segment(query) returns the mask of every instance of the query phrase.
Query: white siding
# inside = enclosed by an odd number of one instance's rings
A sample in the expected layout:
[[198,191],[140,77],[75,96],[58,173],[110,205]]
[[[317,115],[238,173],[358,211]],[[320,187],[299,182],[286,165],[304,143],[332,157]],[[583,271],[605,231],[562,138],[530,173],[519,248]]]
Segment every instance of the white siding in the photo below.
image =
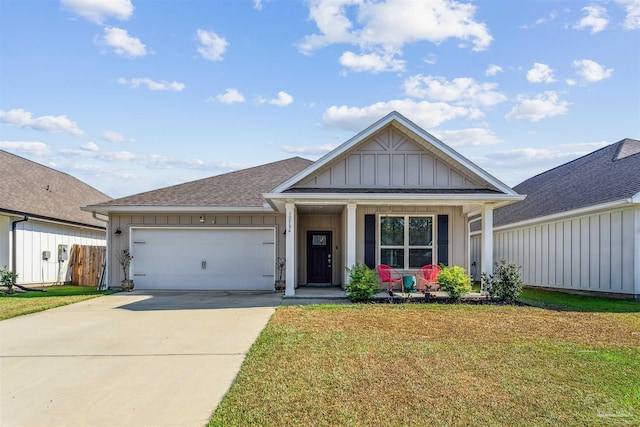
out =
[[[22,284],[51,283],[66,280],[68,262],[59,263],[57,256],[58,245],[67,245],[69,252],[73,244],[101,246],[105,246],[105,232],[96,230],[55,223],[43,222],[32,218],[28,221],[19,223],[16,227],[16,270],[18,274],[17,283]],[[47,262],[42,259],[42,251],[51,251],[51,256]]]
[[[494,256],[496,260],[504,259],[522,266],[523,279],[527,285],[569,289],[631,294],[635,294],[634,277],[635,263],[640,262],[640,248],[635,248],[634,237],[639,231],[635,229],[635,208],[629,207],[572,217],[556,221],[512,229],[495,231]],[[472,260],[474,256],[472,243]]]
[[439,158],[405,134],[393,128],[386,128],[362,143],[359,149],[336,160],[301,183],[296,187],[311,188],[323,187],[336,188],[383,187],[444,188],[484,188],[487,184],[479,185],[473,179],[444,159]]
[[10,231],[10,219],[8,216],[0,215],[0,268],[6,266],[10,269],[10,238],[11,240]]

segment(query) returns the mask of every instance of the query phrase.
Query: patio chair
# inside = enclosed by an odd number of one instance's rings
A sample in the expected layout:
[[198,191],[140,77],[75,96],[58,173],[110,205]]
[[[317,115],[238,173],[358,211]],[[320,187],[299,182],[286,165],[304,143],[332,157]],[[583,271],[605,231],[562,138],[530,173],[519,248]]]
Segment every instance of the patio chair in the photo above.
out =
[[[382,287],[384,283],[389,283],[389,293],[392,294],[393,292],[393,287],[394,283],[402,283],[403,279],[402,275],[395,270],[391,267],[384,264],[380,264],[377,268],[380,279],[380,286]],[[402,287],[402,284],[399,286]]]
[[417,287],[419,292],[425,293],[429,291],[438,291],[439,287],[437,283],[437,277],[441,270],[440,266],[429,264],[420,268],[416,276],[417,278]]

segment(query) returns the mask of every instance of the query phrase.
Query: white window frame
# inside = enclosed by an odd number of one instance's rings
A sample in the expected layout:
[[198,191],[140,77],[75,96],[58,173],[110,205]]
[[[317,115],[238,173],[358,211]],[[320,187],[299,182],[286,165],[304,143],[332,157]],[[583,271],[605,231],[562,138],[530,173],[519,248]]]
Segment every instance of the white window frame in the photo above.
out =
[[[377,258],[377,264],[380,264],[382,258],[381,253],[382,249],[403,249],[405,253],[404,260],[404,266],[399,270],[415,270],[420,267],[409,267],[409,249],[431,249],[432,253],[432,264],[437,266],[437,253],[435,244],[437,233],[436,214],[421,214],[409,213],[407,214],[377,214],[377,250],[376,254]],[[382,245],[381,226],[381,218],[396,217],[404,218],[404,245]],[[426,218],[430,217],[432,221],[432,245],[409,245],[409,218]]]

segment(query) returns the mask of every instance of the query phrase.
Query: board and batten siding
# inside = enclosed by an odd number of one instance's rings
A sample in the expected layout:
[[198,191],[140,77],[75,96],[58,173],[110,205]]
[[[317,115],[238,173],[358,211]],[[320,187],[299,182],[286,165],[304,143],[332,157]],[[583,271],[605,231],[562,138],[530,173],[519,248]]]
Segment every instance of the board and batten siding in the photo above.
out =
[[[67,245],[70,254],[72,245],[104,246],[106,244],[105,231],[62,224],[39,221],[31,217],[28,221],[17,223],[16,228],[16,270],[18,274],[17,283],[22,284],[36,284],[62,282],[67,280],[68,260],[61,263],[58,262],[58,245]],[[50,260],[43,260],[43,251],[50,251]]]
[[483,187],[457,169],[413,141],[406,134],[394,129],[384,129],[361,144],[359,149],[329,165],[294,187],[301,188],[372,188],[377,187],[400,188],[479,188]]
[[[494,258],[497,262],[502,259],[522,266],[521,273],[526,285],[576,290],[630,294],[634,294],[636,290],[634,285],[636,264],[640,261],[640,248],[635,249],[635,236],[640,230],[636,229],[636,208],[629,207],[592,213],[516,228],[500,229],[494,232]],[[480,239],[476,234],[472,239],[472,260],[479,257],[479,247],[474,251],[474,241]]]
[[[193,228],[256,227],[265,226],[274,227],[276,231],[276,257],[285,257],[285,239],[284,230],[285,218],[284,214],[235,214],[231,213],[217,214],[204,214],[205,220],[204,224],[199,223],[202,213],[194,212],[195,213],[173,214],[131,214],[123,213],[110,215],[110,227],[112,231],[109,237],[109,286],[114,287],[119,286],[119,282],[124,278],[122,269],[115,256],[123,250],[129,248],[130,236],[130,228],[143,226],[148,227],[184,227]],[[119,228],[122,233],[118,236],[112,232]]]

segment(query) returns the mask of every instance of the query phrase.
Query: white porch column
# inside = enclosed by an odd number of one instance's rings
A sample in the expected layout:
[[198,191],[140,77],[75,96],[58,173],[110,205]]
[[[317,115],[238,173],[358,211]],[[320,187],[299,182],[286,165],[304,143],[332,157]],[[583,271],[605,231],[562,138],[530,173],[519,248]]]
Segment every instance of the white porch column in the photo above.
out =
[[[354,203],[348,203],[347,208],[346,240],[346,267],[351,268],[355,265],[356,261],[356,211],[357,205]],[[348,283],[349,279],[349,276],[345,269],[345,278],[344,283]]]
[[285,225],[286,239],[286,273],[285,277],[286,281],[285,296],[295,296],[296,266],[296,233],[297,223],[296,219],[297,214],[296,210],[295,203],[286,203],[285,207],[286,209]]
[[481,272],[485,272],[488,274],[493,274],[493,207],[491,206],[483,205],[481,215],[482,232],[481,235]]

